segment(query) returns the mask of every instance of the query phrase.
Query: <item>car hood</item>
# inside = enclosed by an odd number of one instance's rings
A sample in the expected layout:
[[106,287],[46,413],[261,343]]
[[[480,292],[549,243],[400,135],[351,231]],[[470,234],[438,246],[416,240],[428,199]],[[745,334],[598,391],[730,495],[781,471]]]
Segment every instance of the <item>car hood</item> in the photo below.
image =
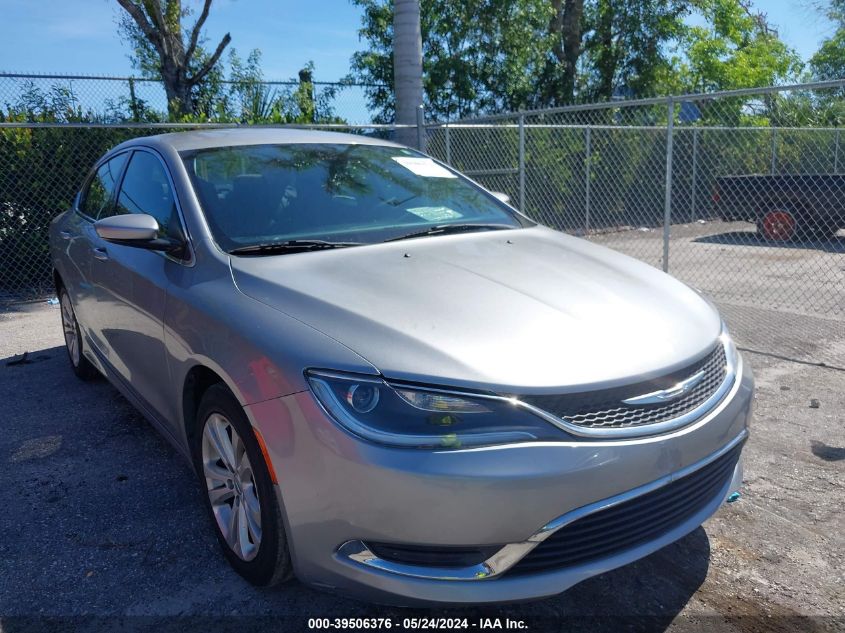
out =
[[233,278],[240,291],[319,330],[363,356],[388,378],[486,389],[506,393],[543,393],[607,387],[673,370],[708,351],[721,331],[719,314],[695,291],[651,266],[592,243],[541,227],[530,228],[423,238],[360,247],[275,256],[231,258]]

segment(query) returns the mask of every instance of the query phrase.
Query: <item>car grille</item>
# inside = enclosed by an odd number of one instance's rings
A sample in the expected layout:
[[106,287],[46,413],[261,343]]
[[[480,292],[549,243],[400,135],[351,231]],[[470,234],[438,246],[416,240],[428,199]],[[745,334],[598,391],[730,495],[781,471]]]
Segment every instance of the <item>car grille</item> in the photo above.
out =
[[690,474],[655,490],[585,516],[564,526],[542,542],[508,571],[508,575],[522,574],[556,570],[605,558],[660,537],[691,518],[723,492],[731,477],[741,451],[741,444],[710,463]]
[[[526,396],[519,398],[524,402],[541,409],[578,426],[592,428],[619,428],[636,427],[668,421],[679,417],[697,408],[717,391],[726,378],[727,362],[724,347],[720,342],[710,353],[700,360],[680,370],[656,379],[612,389],[577,394]],[[704,378],[686,394],[672,401],[648,405],[625,405],[623,400],[671,387],[704,369]]]

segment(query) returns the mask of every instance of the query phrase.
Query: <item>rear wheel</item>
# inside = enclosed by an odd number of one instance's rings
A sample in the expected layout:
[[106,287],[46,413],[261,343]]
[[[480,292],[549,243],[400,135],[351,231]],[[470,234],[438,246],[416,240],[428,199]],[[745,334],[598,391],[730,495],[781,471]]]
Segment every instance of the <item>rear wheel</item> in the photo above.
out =
[[66,347],[72,370],[81,380],[90,380],[98,376],[99,371],[84,357],[81,332],[69,294],[65,288],[61,287],[59,291],[60,307],[63,331]]
[[785,242],[795,239],[798,235],[799,222],[797,216],[791,210],[782,208],[775,208],[766,212],[758,219],[757,228],[760,235],[766,240],[772,242]]
[[203,496],[214,524],[217,537],[226,559],[237,572],[252,584],[263,586],[274,585],[291,577],[292,569],[279,505],[268,469],[254,432],[240,405],[225,386],[217,384],[209,388],[201,399],[198,418],[202,424],[194,439],[193,451],[196,469],[203,484]]

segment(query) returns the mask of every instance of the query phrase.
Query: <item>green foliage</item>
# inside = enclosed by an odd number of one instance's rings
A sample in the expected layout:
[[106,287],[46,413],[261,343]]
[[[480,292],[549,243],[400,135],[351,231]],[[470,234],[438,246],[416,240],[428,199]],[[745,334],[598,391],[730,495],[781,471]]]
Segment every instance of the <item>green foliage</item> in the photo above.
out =
[[[50,222],[55,215],[69,207],[81,183],[94,161],[110,148],[128,138],[137,135],[137,131],[102,128],[67,127],[63,128],[0,128],[0,195],[0,263],[0,289],[5,290],[48,288],[51,283],[47,233]],[[32,120],[33,113],[8,111],[0,114],[0,121],[17,121]],[[40,122],[48,122],[51,115],[44,109],[35,115]],[[67,122],[66,111],[56,113]]]
[[4,112],[0,111],[0,120],[9,121],[54,122],[72,123],[91,119],[94,115],[90,112],[83,112],[78,99],[70,87],[57,84],[52,86],[45,92],[41,90],[31,81],[26,81],[16,102]]
[[584,54],[582,62],[584,69],[580,83],[582,96],[590,100],[609,100],[620,87],[626,96],[650,96],[659,84],[659,78],[671,71],[671,60],[667,57],[666,44],[682,39],[688,30],[685,20],[693,11],[695,3],[687,0],[596,0],[586,4]]
[[[165,131],[159,128],[133,129],[128,128],[62,127],[34,128],[0,128],[0,251],[0,291],[41,290],[49,288],[51,283],[47,238],[49,224],[53,217],[69,207],[84,178],[96,160],[112,147],[130,138]],[[178,122],[197,123],[208,121],[239,123],[284,123],[344,122],[332,114],[333,87],[317,90],[310,80],[274,89],[262,82],[259,54],[253,53],[245,62],[232,55],[232,83],[207,84],[207,105],[200,114],[181,116]],[[128,87],[129,97],[107,103],[101,112],[84,110],[70,86],[56,85],[41,91],[33,83],[26,84],[17,101],[0,110],[0,122],[39,123],[91,123],[168,122],[169,113],[156,111],[136,96],[131,81]],[[313,73],[313,64],[308,63],[307,74]]]
[[[455,118],[482,111],[514,110],[531,105],[535,86],[532,80],[544,63],[544,46],[535,40],[538,33],[544,33],[552,13],[547,0],[491,0],[464,2],[445,0],[422,0],[421,5],[425,99],[428,115],[440,119]],[[363,10],[362,25],[359,34],[368,44],[368,49],[354,54],[351,61],[352,75],[356,80],[378,85],[368,89],[368,96],[378,122],[393,121],[392,1],[388,0],[351,0]]]
[[[0,289],[47,288],[51,282],[47,243],[47,229],[54,216],[69,207],[83,179],[94,162],[111,147],[133,136],[139,135],[138,131],[124,129],[72,127],[39,128],[22,127],[0,129],[0,224]],[[82,109],[71,87],[56,85],[43,92],[29,82],[24,88],[17,101],[0,111],[0,122],[41,123],[59,123],[112,122],[113,111],[98,113]]]
[[229,120],[241,123],[300,124],[315,123],[344,123],[342,119],[334,115],[331,104],[338,90],[335,85],[317,89],[311,79],[315,66],[310,60],[300,72],[300,80],[295,89],[288,86],[274,86],[265,82],[260,66],[260,52],[254,49],[244,62],[233,51],[230,55],[231,76],[228,92],[219,99],[222,109],[218,112],[217,120]]
[[[260,66],[261,52],[254,48],[243,61],[233,48],[229,53],[229,78],[220,63],[213,63],[215,53],[206,51],[207,38],[199,34],[196,46],[184,61],[186,66],[181,73],[188,77],[202,77],[190,86],[189,107],[169,102],[167,113],[157,112],[135,97],[130,84],[130,97],[111,105],[110,112],[112,119],[155,122],[169,121],[182,123],[217,122],[278,124],[292,123],[343,122],[334,116],[330,103],[337,90],[333,86],[316,91],[312,81],[302,82],[296,87],[272,87],[265,82]],[[132,17],[122,12],[118,30],[131,49],[130,60],[144,78],[167,81],[161,53]],[[204,22],[201,16],[193,26],[188,25],[195,11],[190,7],[183,7],[181,0],[152,0],[151,6],[157,2],[161,9],[171,45],[181,48],[186,57],[194,30],[201,28]],[[311,76],[315,67],[309,61],[304,70]],[[129,117],[123,117],[121,112],[129,112]],[[223,46],[229,41],[224,38]]]
[[[826,13],[828,18],[837,28],[833,35],[823,41],[819,49],[810,60],[810,67],[814,78],[818,80],[832,80],[845,78],[845,0],[831,0]],[[842,97],[842,91],[838,91],[839,96]]]
[[762,16],[749,12],[742,0],[701,0],[701,14],[706,20],[706,26],[691,26],[681,38],[677,47],[680,54],[673,65],[676,69],[671,77],[667,77],[666,88],[676,92],[704,92],[773,85],[797,79],[802,67],[800,57],[782,41],[768,26]]
[[187,24],[194,12],[191,7],[183,7],[182,0],[117,0],[127,10],[122,13],[118,25],[121,36],[131,46],[130,61],[143,77],[163,80],[168,94],[168,110],[175,117],[186,114],[208,117],[212,114],[223,76],[217,61],[230,40],[228,33],[213,53],[209,53],[204,47],[208,40],[201,32],[212,0],[208,0],[194,25]]
[[[797,79],[802,67],[799,57],[771,31],[762,15],[753,12],[745,0],[584,0],[584,11],[579,27],[580,46],[574,92],[567,92],[564,64],[553,53],[561,34],[553,31],[553,3],[548,0],[473,0],[465,2],[421,0],[426,112],[431,119],[446,120],[476,114],[561,105],[569,102],[607,100],[618,96],[634,97],[771,85]],[[382,84],[367,91],[371,106],[381,122],[393,121],[392,8],[391,0],[351,0],[364,11],[359,35],[368,48],[352,55],[352,76],[359,80]]]
[[823,41],[819,49],[810,60],[810,66],[815,77],[820,80],[828,80],[839,79],[845,77],[845,28],[839,28],[833,36]]

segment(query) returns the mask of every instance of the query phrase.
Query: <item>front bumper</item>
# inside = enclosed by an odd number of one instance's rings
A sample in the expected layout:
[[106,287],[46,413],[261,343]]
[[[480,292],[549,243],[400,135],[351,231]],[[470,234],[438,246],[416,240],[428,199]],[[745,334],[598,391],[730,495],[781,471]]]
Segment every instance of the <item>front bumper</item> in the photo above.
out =
[[[248,406],[246,411],[263,436],[279,480],[279,490],[295,572],[303,582],[377,602],[407,605],[439,603],[468,604],[525,600],[557,594],[580,581],[641,558],[693,531],[741,484],[741,463],[737,464],[730,482],[689,518],[657,537],[602,559],[559,570],[517,576],[499,575],[529,550],[536,539],[593,508],[602,507],[613,500],[662,485],[707,462],[746,438],[753,394],[753,376],[740,360],[736,383],[722,402],[699,421],[674,432],[652,437],[559,443],[534,443],[440,452],[397,449],[370,444],[348,434],[327,417],[308,391]],[[368,542],[445,546],[500,546],[507,554],[494,569],[410,569],[384,563],[365,551]]]

